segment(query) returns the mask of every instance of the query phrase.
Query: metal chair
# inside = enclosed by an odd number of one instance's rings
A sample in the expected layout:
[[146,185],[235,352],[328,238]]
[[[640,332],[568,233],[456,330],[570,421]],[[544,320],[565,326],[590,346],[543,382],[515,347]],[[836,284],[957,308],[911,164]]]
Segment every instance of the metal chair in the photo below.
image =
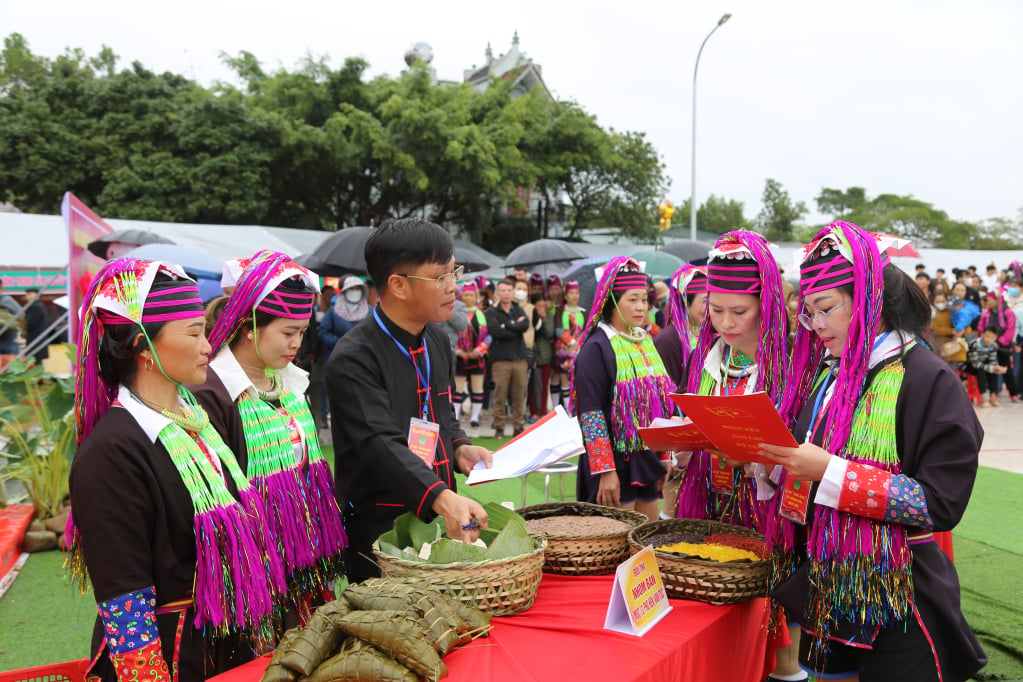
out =
[[549,502],[549,488],[552,475],[558,475],[559,491],[559,500],[564,500],[564,496],[563,479],[565,474],[575,472],[578,466],[574,461],[564,460],[547,466],[539,468],[522,476],[522,506],[526,506],[527,478],[530,473],[540,473],[545,475],[544,486],[544,503]]

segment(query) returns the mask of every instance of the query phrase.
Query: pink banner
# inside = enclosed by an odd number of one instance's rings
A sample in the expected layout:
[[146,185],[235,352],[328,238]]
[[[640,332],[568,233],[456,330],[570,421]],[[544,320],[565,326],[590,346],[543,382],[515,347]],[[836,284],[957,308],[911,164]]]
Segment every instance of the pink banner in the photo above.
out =
[[69,339],[73,342],[77,342],[79,315],[79,309],[92,279],[105,262],[87,250],[88,244],[100,237],[114,230],[72,194],[66,192],[62,204],[62,216],[67,227],[69,240],[69,264],[67,280],[67,288],[69,299]]

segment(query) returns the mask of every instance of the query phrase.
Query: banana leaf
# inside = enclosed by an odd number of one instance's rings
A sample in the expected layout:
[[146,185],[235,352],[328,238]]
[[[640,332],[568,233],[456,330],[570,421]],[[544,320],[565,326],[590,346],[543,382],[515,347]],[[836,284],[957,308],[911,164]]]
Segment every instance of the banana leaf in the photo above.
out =
[[503,559],[529,553],[534,550],[534,543],[530,536],[524,520],[516,514],[514,518],[509,518],[496,538],[490,545],[482,557],[488,560]]
[[[415,548],[418,553],[423,544],[431,543],[444,536],[444,522],[442,517],[437,517],[432,523],[425,523],[417,517],[413,516],[409,523],[408,529],[411,540],[411,546]],[[435,521],[440,520],[439,524]]]
[[383,535],[379,540],[379,545],[380,551],[386,555],[401,559],[412,561],[422,561],[417,555],[411,554],[385,540]]
[[370,680],[377,682],[418,682],[418,676],[410,670],[371,645],[353,636],[345,641],[340,653],[321,664],[308,679],[308,682],[364,682]]
[[522,519],[522,517],[513,510],[511,510],[496,502],[492,501],[483,505],[488,515],[488,528],[499,531],[503,529],[510,520],[515,518]]
[[447,667],[442,663],[434,646],[429,643],[429,634],[422,626],[419,620],[399,611],[355,611],[338,621],[338,625],[345,633],[365,640],[430,682],[436,682],[447,674]]
[[432,546],[429,562],[441,564],[448,563],[475,561],[483,559],[487,550],[481,547],[464,543],[460,541],[445,538],[435,542]]
[[386,532],[379,537],[381,543],[386,542],[394,546],[402,548],[412,545],[412,541],[409,529],[411,520],[415,518],[413,514],[406,512],[396,518],[392,529]]

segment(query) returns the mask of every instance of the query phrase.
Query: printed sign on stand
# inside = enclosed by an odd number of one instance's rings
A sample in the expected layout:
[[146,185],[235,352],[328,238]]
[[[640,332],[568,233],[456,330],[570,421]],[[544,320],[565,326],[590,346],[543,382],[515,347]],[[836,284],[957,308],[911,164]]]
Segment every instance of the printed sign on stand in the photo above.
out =
[[604,628],[641,637],[672,610],[663,583],[652,547],[648,546],[620,565],[617,569],[605,621]]

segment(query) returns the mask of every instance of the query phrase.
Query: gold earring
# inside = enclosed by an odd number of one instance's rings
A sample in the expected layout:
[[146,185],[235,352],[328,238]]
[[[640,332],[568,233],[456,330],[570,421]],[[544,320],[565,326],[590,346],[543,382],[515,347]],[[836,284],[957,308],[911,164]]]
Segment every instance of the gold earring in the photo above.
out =
[[252,332],[248,332],[247,334],[247,338],[248,340],[252,340],[253,339],[253,335]]
[[152,371],[153,367],[153,359],[151,356],[146,359],[145,363],[145,367],[146,371]]

